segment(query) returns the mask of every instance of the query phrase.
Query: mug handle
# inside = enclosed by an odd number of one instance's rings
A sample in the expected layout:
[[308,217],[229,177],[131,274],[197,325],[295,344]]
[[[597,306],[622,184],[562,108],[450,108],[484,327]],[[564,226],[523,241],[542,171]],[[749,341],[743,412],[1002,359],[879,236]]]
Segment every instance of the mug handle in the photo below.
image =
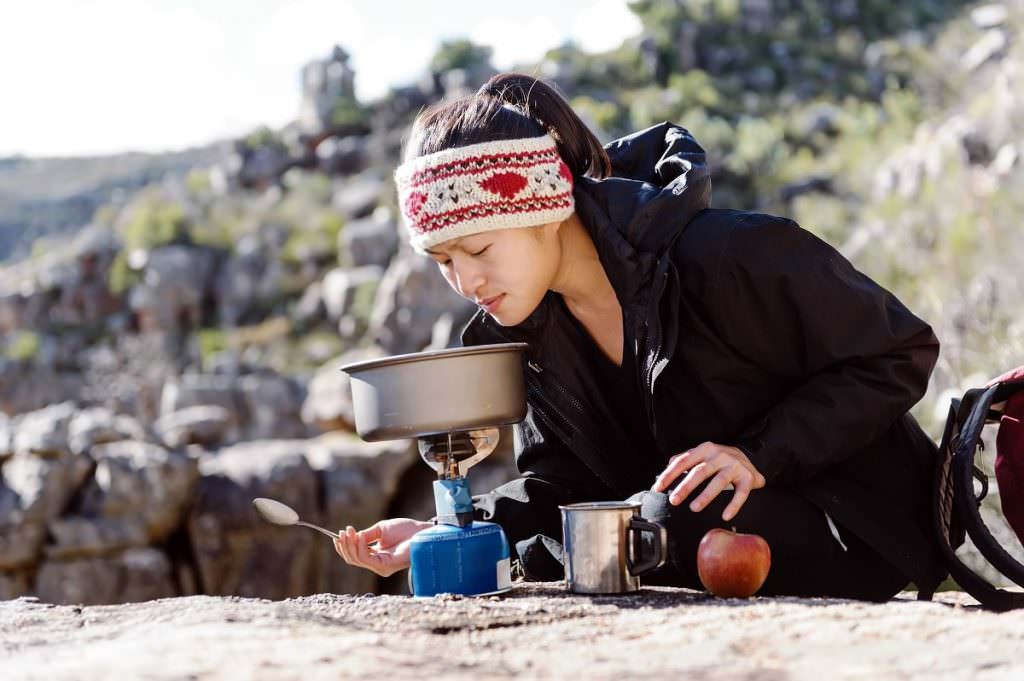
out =
[[[631,517],[628,530],[630,532],[640,533],[646,531],[652,532],[654,536],[654,552],[652,556],[634,562],[628,552],[626,558],[627,567],[631,576],[637,576],[662,566],[667,560],[667,529],[659,523]],[[642,546],[642,541],[637,541],[634,546]]]

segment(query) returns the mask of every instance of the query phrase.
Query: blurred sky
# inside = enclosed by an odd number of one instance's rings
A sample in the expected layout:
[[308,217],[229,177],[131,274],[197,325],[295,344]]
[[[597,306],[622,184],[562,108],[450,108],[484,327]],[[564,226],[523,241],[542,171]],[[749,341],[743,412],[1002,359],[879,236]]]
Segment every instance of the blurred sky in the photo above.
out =
[[364,101],[382,95],[390,85],[409,83],[420,75],[442,39],[464,36],[493,47],[496,68],[538,59],[547,50],[573,38],[586,51],[610,49],[641,29],[624,0],[519,0],[503,2],[460,0],[209,0],[34,0],[5,3],[0,28],[0,155],[54,156],[104,154],[131,150],[164,151],[239,135],[261,124],[280,126],[296,117],[300,94],[299,68],[310,59],[327,56],[336,42],[351,52],[358,96]]

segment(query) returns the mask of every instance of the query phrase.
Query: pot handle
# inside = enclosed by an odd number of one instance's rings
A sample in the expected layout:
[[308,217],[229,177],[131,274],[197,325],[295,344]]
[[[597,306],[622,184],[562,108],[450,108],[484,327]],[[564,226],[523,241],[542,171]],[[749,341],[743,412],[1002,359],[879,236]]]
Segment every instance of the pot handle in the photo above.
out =
[[[631,533],[636,533],[635,537],[636,541],[632,543],[634,547],[643,547],[640,535],[643,532],[651,532],[653,536],[653,555],[646,557],[640,557],[635,563],[632,559],[631,552],[627,552],[626,561],[629,572],[632,576],[638,576],[662,566],[666,562],[667,556],[667,529],[659,523],[634,517],[630,519],[628,530]],[[637,553],[643,553],[641,548]]]

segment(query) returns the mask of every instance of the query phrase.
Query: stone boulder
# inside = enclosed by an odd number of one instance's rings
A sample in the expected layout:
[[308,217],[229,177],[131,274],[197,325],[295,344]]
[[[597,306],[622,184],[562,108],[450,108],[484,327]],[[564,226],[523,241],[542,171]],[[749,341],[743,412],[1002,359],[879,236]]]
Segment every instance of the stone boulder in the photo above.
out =
[[299,130],[308,133],[316,133],[334,126],[333,114],[339,101],[355,102],[355,89],[354,85],[355,73],[349,63],[350,55],[339,45],[335,45],[329,57],[308,61],[301,69],[302,93],[296,122]]
[[71,452],[78,454],[88,452],[93,446],[123,440],[147,441],[152,439],[150,435],[138,420],[128,415],[116,414],[111,410],[104,407],[93,407],[76,412],[68,423],[68,442]]
[[1004,56],[1008,48],[1009,40],[1005,31],[1000,28],[990,28],[964,53],[961,62],[962,68],[967,72],[973,71],[990,61]]
[[327,272],[323,279],[322,288],[323,301],[328,319],[331,323],[336,323],[351,312],[358,291],[364,287],[377,287],[384,276],[384,269],[375,265],[353,268],[335,268]]
[[51,366],[41,366],[29,361],[12,361],[0,357],[0,411],[10,415],[19,415],[67,401],[77,401],[81,395],[85,381],[81,372],[59,370]]
[[246,419],[244,436],[246,440],[276,439],[306,437],[310,434],[299,416],[304,397],[304,390],[294,379],[288,376],[268,371],[242,375],[238,381],[238,389]]
[[17,572],[0,572],[0,602],[21,597],[30,593],[31,573],[25,570]]
[[178,245],[169,245],[156,248],[140,257],[139,262],[142,266],[142,283],[132,290],[129,302],[133,310],[143,318],[143,329],[179,330],[192,328],[201,322],[201,307],[205,296],[210,287],[216,263],[216,257],[210,249]]
[[412,254],[396,258],[389,267],[378,289],[370,321],[370,337],[383,348],[386,354],[402,354],[420,351],[431,343],[434,323],[446,313],[450,314],[457,325],[463,326],[477,309],[474,304],[455,293],[437,270],[437,265],[428,257]]
[[354,432],[355,428],[349,376],[339,368],[348,363],[373,359],[384,356],[384,352],[379,347],[369,347],[352,350],[324,364],[309,382],[308,393],[301,410],[301,417],[304,422],[323,431],[339,430]]
[[251,503],[255,497],[266,497],[278,500],[294,508],[303,519],[320,525],[319,500],[320,494],[316,474],[305,457],[308,440],[268,440],[241,443],[201,456],[199,469],[201,474],[197,498],[188,519],[188,534],[198,571],[198,582],[202,593],[283,598],[308,593],[315,582],[317,565],[314,542],[330,540],[306,528],[274,526],[259,517]]
[[46,532],[47,524],[61,515],[82,483],[93,469],[93,461],[88,457],[64,451],[55,456],[39,456],[28,453],[17,453],[2,464],[0,486],[0,570],[13,570],[32,566],[38,562]]
[[995,3],[982,5],[974,8],[970,11],[970,17],[975,26],[982,29],[989,29],[1001,25],[1007,20],[1009,13],[1005,5]]
[[163,415],[154,423],[154,427],[164,445],[172,449],[181,448],[188,444],[198,444],[207,447],[215,447],[224,443],[226,434],[233,424],[234,415],[223,407],[216,405],[197,405],[188,407]]
[[334,206],[349,220],[365,217],[371,214],[377,205],[387,186],[379,171],[373,170],[367,170],[356,175],[348,176],[335,180],[335,190],[332,201]]
[[351,135],[343,137],[330,137],[320,142],[315,149],[315,154],[317,161],[317,169],[329,175],[350,175],[363,171],[367,166],[368,137],[359,135]]
[[315,281],[304,289],[292,312],[292,320],[304,328],[314,324],[326,318],[326,310],[322,282]]
[[285,272],[280,256],[280,246],[273,240],[274,234],[270,233],[263,240],[256,234],[245,235],[239,241],[232,256],[219,268],[216,278],[217,306],[221,324],[235,326],[247,320],[255,309],[280,293]]
[[142,521],[147,540],[151,543],[162,543],[183,521],[185,512],[192,502],[197,488],[199,473],[198,461],[186,453],[168,450],[151,443],[124,441],[95,446],[91,453],[96,462],[96,469],[92,478],[82,490],[80,502],[75,510],[82,516],[102,519],[137,518]]
[[[310,442],[306,458],[321,478],[324,503],[322,518],[329,529],[336,531],[350,525],[362,530],[385,517],[398,489],[399,482],[411,465],[422,465],[413,440],[399,440],[368,443],[351,434],[336,432],[326,434]],[[317,541],[319,568],[315,592],[361,593],[377,591],[378,577],[372,572],[347,565],[337,554],[332,543]]]
[[383,268],[387,266],[398,248],[398,233],[394,217],[389,207],[380,206],[368,217],[350,222],[338,233],[338,246],[339,260],[342,265],[349,268],[373,265]]
[[117,550],[133,547],[143,547],[149,545],[144,520],[140,517],[132,515],[115,518],[90,518],[79,516],[70,516],[58,518],[49,523],[47,527],[49,539],[44,548],[44,555],[47,561],[56,560],[67,560],[105,555]]
[[75,412],[75,405],[71,402],[64,402],[25,414],[17,420],[14,438],[14,452],[17,453],[59,457],[66,452],[70,452],[68,440],[68,427]]
[[12,454],[14,450],[13,433],[13,429],[10,418],[5,414],[0,411],[0,464]]
[[42,565],[36,579],[36,591],[39,599],[47,603],[88,605],[95,604],[139,602],[171,597],[177,595],[173,579],[171,562],[161,550],[151,548],[133,548],[111,555],[64,561],[48,561]]
[[235,141],[234,152],[226,162],[233,183],[243,188],[264,189],[275,186],[280,174],[288,165],[291,159],[289,149],[279,139],[271,139],[251,145],[244,138]]
[[160,415],[165,416],[189,407],[204,406],[215,406],[224,409],[228,416],[228,422],[223,435],[226,441],[234,441],[240,438],[243,418],[241,401],[237,391],[235,377],[229,374],[211,374],[187,373],[177,378],[171,378],[164,383],[160,400]]
[[[8,571],[29,570],[35,566],[39,560],[45,535],[45,527],[43,523],[29,521],[0,526],[0,578],[9,578]],[[11,514],[7,514],[9,520]]]

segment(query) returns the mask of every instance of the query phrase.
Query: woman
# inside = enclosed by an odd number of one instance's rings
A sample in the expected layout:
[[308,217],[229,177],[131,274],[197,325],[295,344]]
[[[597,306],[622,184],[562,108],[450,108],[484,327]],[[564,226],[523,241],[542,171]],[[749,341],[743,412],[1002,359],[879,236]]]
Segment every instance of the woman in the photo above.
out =
[[[474,95],[420,113],[395,180],[412,247],[433,259],[453,289],[482,307],[461,333],[464,345],[528,341],[528,415],[517,427],[516,464],[523,476],[473,499],[478,518],[501,524],[530,579],[562,578],[559,503],[628,498],[642,502],[642,515],[668,525],[670,560],[644,582],[702,589],[696,570],[696,546],[708,529],[725,526],[762,535],[771,546],[773,565],[760,593],[887,600],[914,581],[925,599],[945,577],[930,530],[930,484],[936,448],[907,411],[923,396],[940,347],[930,327],[828,245],[786,218],[710,207],[710,182],[703,150],[684,128],[665,122],[602,146],[557,92],[542,81],[515,73],[496,75]],[[392,518],[361,531],[348,527],[335,547],[345,561],[387,575],[408,566],[409,538],[430,523]]]

